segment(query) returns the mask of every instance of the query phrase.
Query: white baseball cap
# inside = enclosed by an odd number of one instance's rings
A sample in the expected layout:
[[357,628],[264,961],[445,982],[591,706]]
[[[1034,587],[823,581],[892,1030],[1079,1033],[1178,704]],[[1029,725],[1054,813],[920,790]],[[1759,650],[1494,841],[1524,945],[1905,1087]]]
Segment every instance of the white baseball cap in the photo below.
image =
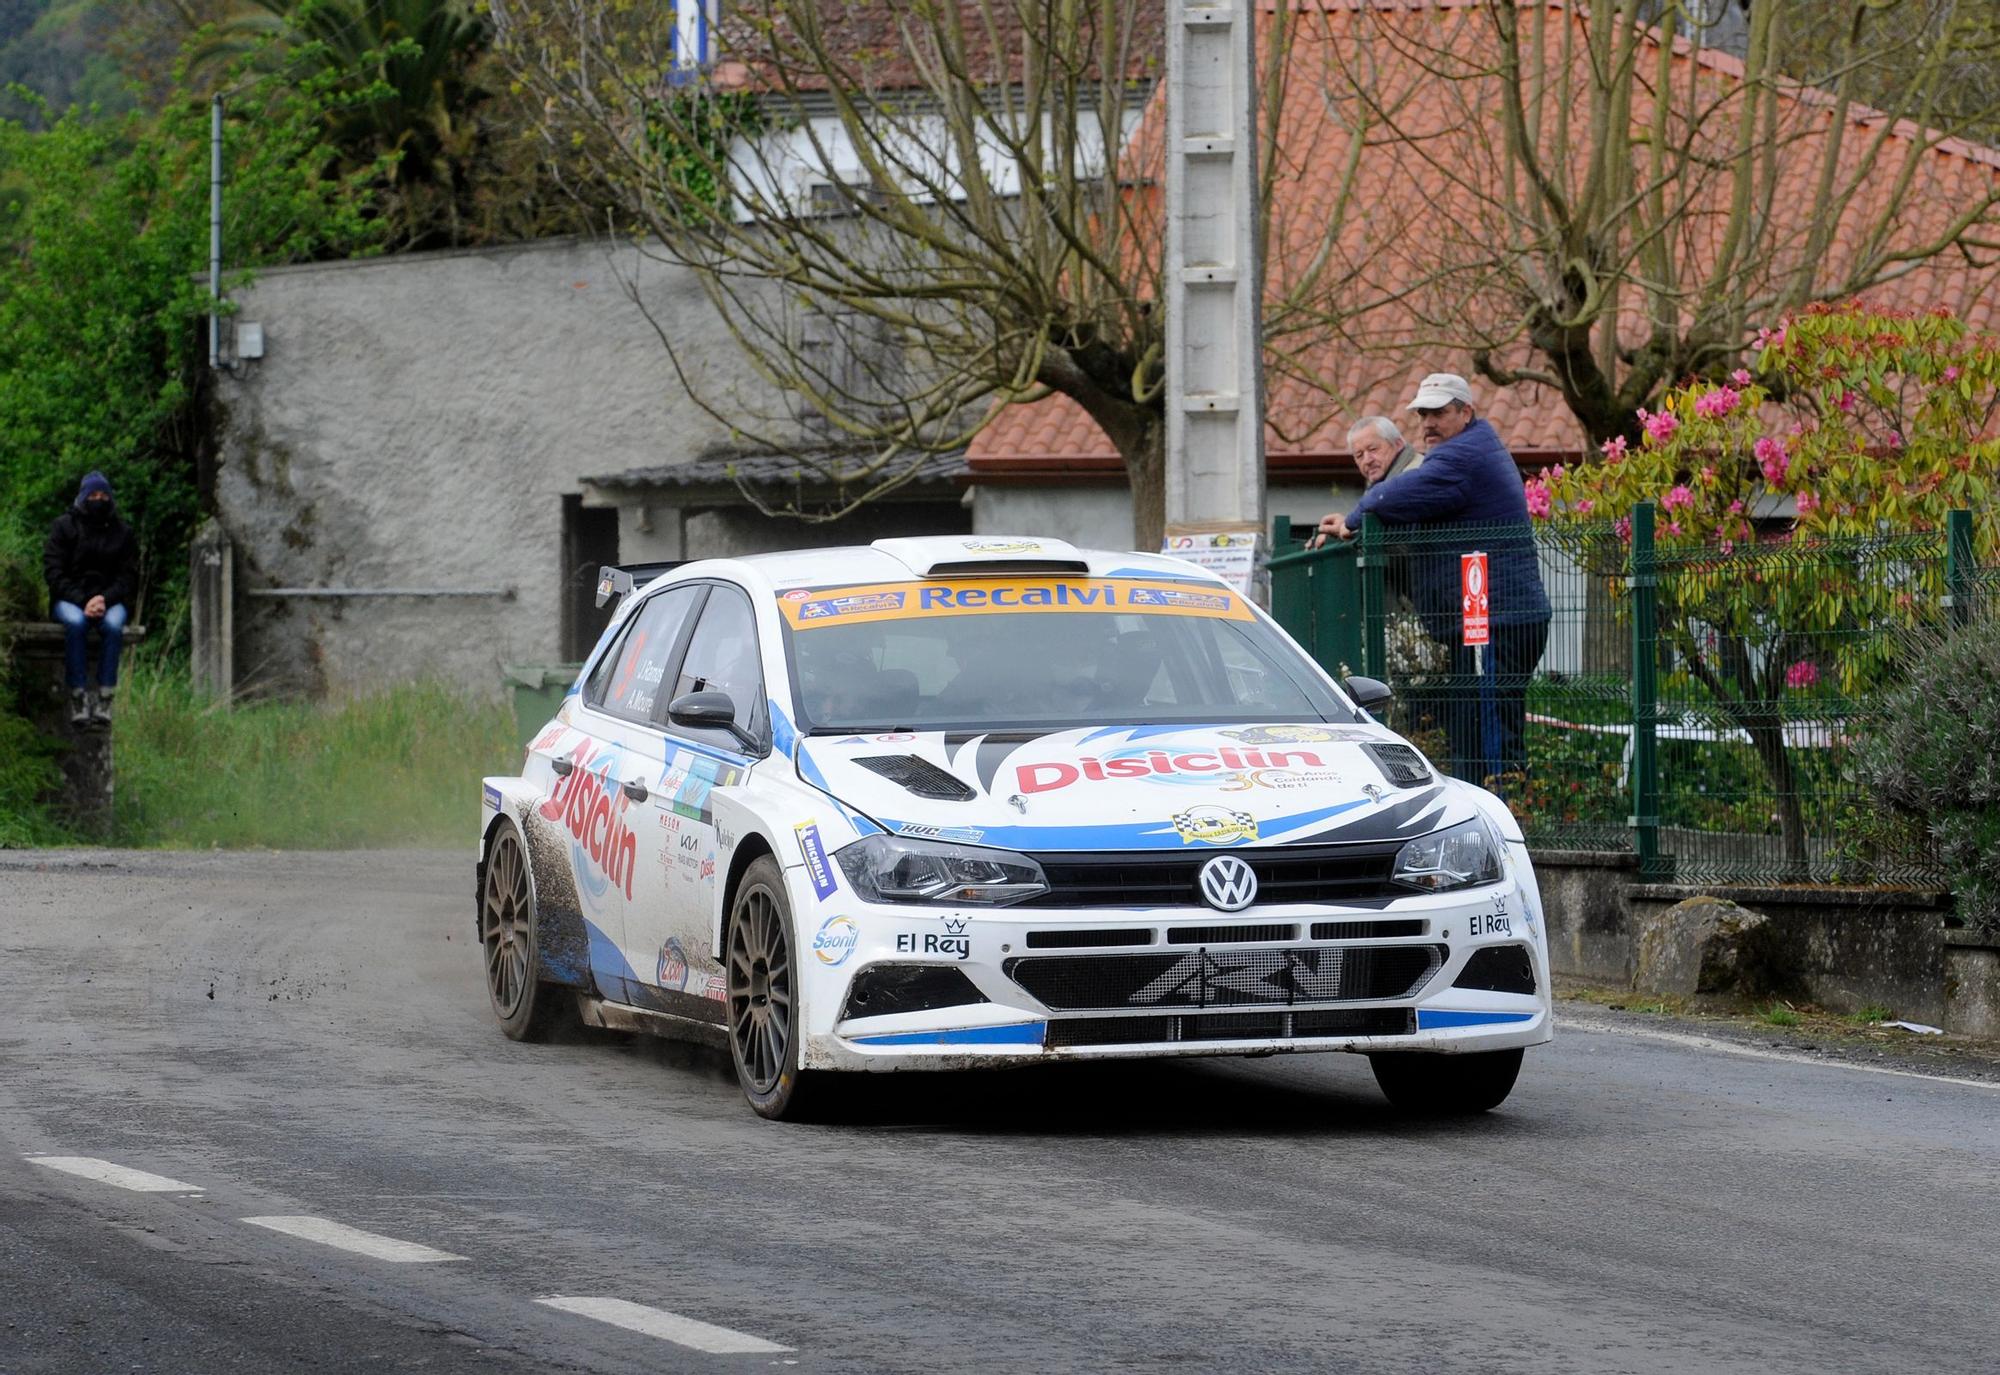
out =
[[1459,375],[1438,373],[1425,376],[1413,400],[1405,408],[1409,410],[1438,408],[1455,401],[1469,406],[1473,405],[1473,396],[1467,381]]

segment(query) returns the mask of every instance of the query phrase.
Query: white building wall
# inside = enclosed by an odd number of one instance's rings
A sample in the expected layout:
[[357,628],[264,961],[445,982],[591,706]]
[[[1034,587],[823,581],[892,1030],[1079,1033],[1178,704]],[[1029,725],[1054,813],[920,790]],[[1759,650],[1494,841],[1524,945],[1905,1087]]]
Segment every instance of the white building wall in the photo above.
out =
[[[1133,544],[1130,493],[1125,487],[1072,484],[1007,483],[978,485],[974,488],[973,531],[981,535],[1023,534],[1064,539],[1083,547],[1124,550]],[[1349,510],[1360,497],[1359,479],[1338,491],[1322,483],[1275,483],[1267,487],[1265,529],[1274,515],[1288,515],[1297,523],[1315,523],[1330,510]]]
[[[214,485],[216,509],[238,548],[238,685],[253,690],[342,693],[426,675],[479,691],[500,691],[503,665],[559,658],[561,499],[590,474],[685,461],[731,437],[681,386],[657,334],[620,283],[635,280],[647,307],[682,348],[709,398],[736,396],[768,413],[782,404],[758,383],[692,277],[623,245],[563,241],[492,251],[423,254],[273,270],[236,294],[240,320],[264,326],[267,356],[218,379],[219,446]],[[512,589],[512,597],[267,598],[251,594],[274,588]],[[627,560],[652,551],[620,549]]]

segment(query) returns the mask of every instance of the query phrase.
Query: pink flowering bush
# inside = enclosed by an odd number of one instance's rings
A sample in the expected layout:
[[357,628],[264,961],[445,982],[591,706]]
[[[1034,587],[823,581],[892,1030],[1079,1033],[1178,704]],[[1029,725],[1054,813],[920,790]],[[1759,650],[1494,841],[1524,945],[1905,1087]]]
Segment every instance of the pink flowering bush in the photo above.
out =
[[[1941,529],[1947,511],[1961,507],[1986,514],[2000,495],[2000,439],[1987,433],[1989,408],[2000,402],[2000,341],[1976,335],[1946,311],[1885,313],[1850,304],[1816,308],[1756,335],[1757,374],[1737,368],[1727,384],[1693,383],[1663,396],[1658,410],[1638,410],[1640,441],[1618,436],[1601,445],[1601,459],[1568,471],[1553,469],[1542,479],[1551,522],[1628,510],[1638,501],[1653,500],[1689,541],[1712,547],[1727,539],[1744,551],[1780,538],[1806,541]],[[1981,518],[1981,550],[1993,554],[1992,519]]]
[[[2000,442],[1988,420],[2000,413],[2000,341],[1976,335],[1948,312],[1890,313],[1850,305],[1816,308],[1758,333],[1755,370],[1738,369],[1725,384],[1692,382],[1637,413],[1639,442],[1610,441],[1599,460],[1542,480],[1536,517],[1556,527],[1619,515],[1618,535],[1629,543],[1631,526],[1622,517],[1641,501],[1653,503],[1659,560],[1658,622],[1684,689],[1701,688],[1746,734],[1772,782],[1788,857],[1803,871],[1807,850],[1790,755],[1780,725],[1786,693],[1850,699],[1872,689],[1896,650],[1892,630],[1935,614],[1943,590],[1939,540],[1950,510],[1974,511],[1976,552],[1982,563],[2000,562]],[[1926,542],[1885,553],[1882,539],[1913,534]]]
[[1636,412],[1648,439],[1656,443],[1663,444],[1671,440],[1681,423],[1671,411],[1649,414],[1643,407]]
[[1695,398],[1694,411],[1700,417],[1706,419],[1719,419],[1735,410],[1741,401],[1741,394],[1725,385],[1706,392]]

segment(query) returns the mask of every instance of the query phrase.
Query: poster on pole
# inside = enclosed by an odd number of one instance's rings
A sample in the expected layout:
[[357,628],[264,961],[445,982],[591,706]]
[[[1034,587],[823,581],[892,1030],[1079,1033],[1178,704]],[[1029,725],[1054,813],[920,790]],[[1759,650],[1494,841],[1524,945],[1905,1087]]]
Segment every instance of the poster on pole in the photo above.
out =
[[1461,555],[1461,579],[1463,644],[1469,647],[1489,645],[1490,641],[1490,603],[1487,555],[1483,552],[1472,552]]
[[1252,596],[1259,534],[1255,529],[1236,530],[1170,531],[1163,537],[1161,553],[1188,561],[1223,578],[1241,594]]

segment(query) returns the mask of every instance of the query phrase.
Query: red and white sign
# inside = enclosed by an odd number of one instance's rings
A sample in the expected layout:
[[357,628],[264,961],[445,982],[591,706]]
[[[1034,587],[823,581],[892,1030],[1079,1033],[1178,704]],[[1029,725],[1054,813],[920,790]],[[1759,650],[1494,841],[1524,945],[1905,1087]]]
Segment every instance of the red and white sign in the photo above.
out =
[[1481,551],[1462,555],[1461,562],[1463,642],[1464,646],[1481,646],[1490,644],[1489,616],[1490,604],[1487,555]]

